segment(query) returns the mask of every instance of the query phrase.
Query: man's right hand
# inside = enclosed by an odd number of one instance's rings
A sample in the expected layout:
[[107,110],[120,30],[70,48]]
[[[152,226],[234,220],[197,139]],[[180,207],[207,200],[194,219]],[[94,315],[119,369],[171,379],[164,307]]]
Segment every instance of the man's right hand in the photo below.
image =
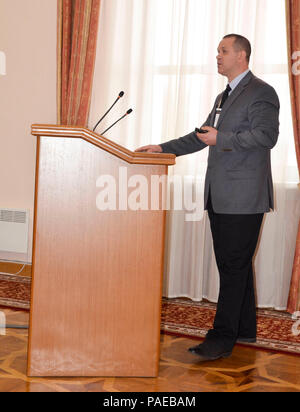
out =
[[154,153],[162,153],[162,150],[161,146],[157,145],[148,145],[139,148],[134,151],[137,152]]

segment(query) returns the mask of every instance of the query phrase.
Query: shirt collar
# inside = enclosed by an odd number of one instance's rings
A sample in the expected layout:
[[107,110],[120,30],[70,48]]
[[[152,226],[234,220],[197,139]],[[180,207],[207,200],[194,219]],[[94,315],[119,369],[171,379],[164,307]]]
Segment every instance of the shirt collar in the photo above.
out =
[[230,82],[229,84],[231,88],[231,92],[228,94],[231,94],[235,88],[236,88],[242,79],[249,73],[250,69],[247,69],[246,71],[242,73]]

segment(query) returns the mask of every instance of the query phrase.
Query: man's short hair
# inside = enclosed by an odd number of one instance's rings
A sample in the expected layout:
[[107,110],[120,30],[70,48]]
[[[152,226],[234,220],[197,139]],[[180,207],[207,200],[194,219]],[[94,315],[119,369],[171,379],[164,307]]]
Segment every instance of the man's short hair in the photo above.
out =
[[233,38],[235,39],[234,44],[233,44],[236,50],[241,51],[245,51],[246,53],[246,58],[248,62],[249,63],[252,50],[251,49],[251,45],[248,39],[240,35],[236,34],[229,34],[225,36],[224,35],[223,39],[229,38]]

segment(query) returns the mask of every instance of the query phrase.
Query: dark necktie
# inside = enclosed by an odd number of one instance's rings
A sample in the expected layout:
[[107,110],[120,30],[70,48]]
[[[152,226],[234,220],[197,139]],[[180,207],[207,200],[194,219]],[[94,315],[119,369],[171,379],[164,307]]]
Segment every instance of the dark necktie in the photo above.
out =
[[226,101],[231,90],[231,87],[228,85],[230,84],[228,84],[224,92],[223,93],[221,103],[219,107],[222,108],[225,102]]

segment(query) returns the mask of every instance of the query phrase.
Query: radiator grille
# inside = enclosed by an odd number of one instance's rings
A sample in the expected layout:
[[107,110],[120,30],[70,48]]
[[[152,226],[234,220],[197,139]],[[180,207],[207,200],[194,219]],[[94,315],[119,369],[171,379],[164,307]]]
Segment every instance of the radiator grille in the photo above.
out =
[[19,223],[23,224],[26,223],[26,215],[27,215],[26,211],[12,210],[4,209],[0,209],[0,222],[8,222]]
[[28,245],[28,238],[29,216],[29,211],[24,210],[6,209],[0,209],[0,251],[20,253],[27,253]]

